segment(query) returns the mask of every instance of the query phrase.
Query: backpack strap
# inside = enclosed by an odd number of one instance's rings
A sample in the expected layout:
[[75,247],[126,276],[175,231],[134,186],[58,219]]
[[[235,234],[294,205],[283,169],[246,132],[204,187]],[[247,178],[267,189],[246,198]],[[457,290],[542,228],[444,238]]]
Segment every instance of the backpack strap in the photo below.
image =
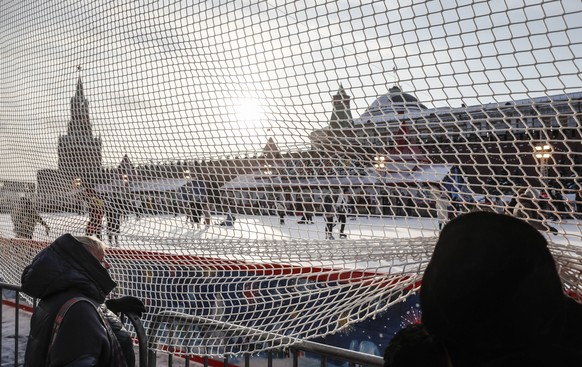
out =
[[[86,301],[91,303],[92,302],[83,297],[75,297],[70,299],[62,305],[55,319],[53,326],[49,345],[48,350],[51,350],[54,343],[55,338],[60,328],[60,326],[66,314],[71,307],[75,304],[80,301]],[[48,359],[48,353],[47,356]]]
[[120,345],[109,323],[96,303],[85,297],[73,297],[63,304],[59,310],[54,322],[49,345],[46,357],[47,361],[46,365],[49,365],[48,361],[49,355],[60,327],[65,316],[69,309],[75,304],[79,302],[85,302],[89,303],[93,306],[106,330],[111,348],[111,366],[115,366],[126,367],[127,365]]

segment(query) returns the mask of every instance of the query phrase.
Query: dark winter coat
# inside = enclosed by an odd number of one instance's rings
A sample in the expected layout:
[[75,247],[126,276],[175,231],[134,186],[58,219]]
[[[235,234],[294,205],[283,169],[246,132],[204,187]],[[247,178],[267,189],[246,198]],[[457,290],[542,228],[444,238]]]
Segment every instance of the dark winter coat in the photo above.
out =
[[333,217],[335,214],[335,204],[332,197],[328,195],[324,197],[324,201],[323,208],[325,218],[326,217]]
[[[94,306],[103,303],[107,294],[111,292],[116,285],[105,268],[71,234],[65,234],[57,239],[48,247],[42,250],[24,270],[21,279],[22,291],[41,300],[31,318],[30,331],[25,356],[26,367],[49,366],[111,366],[112,351],[107,332]],[[71,307],[62,321],[49,354],[49,344],[55,319],[62,305],[73,297],[84,297],[92,301],[95,305],[85,302],[78,302]]]
[[445,345],[455,367],[502,366],[579,366],[582,359],[582,308],[575,302],[565,296],[556,265],[543,235],[527,223],[514,217],[487,212],[472,212],[458,217],[447,224],[442,231],[431,259],[423,276],[420,297],[423,324],[434,337]]

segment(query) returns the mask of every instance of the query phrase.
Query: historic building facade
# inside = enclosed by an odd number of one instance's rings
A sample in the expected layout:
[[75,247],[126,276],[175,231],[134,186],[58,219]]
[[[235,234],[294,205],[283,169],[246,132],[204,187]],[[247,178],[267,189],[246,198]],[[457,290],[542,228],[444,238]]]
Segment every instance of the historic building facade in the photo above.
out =
[[89,179],[101,172],[102,166],[102,145],[101,138],[93,135],[89,112],[89,103],[84,94],[84,90],[81,77],[79,77],[77,83],[75,95],[71,98],[70,105],[71,118],[68,124],[67,134],[59,137],[58,150],[58,169],[71,174],[82,179]]
[[[453,108],[427,108],[412,95],[404,92],[397,86],[393,86],[387,94],[377,98],[362,115],[352,121],[347,128],[334,125],[315,131],[311,134],[311,143],[313,150],[326,152],[374,163],[380,156],[385,161],[406,159],[415,160],[428,158],[431,163],[448,163],[459,166],[473,182],[479,183],[491,176],[535,177],[540,175],[539,168],[540,162],[536,160],[536,149],[542,146],[551,147],[550,157],[546,162],[548,180],[566,180],[570,177],[582,177],[582,92],[472,106],[464,106]],[[339,107],[334,102],[334,110]]]
[[71,115],[67,129],[67,134],[59,137],[58,146],[58,169],[44,169],[37,172],[38,189],[37,193],[39,205],[43,205],[48,210],[59,210],[68,209],[77,210],[80,205],[82,188],[96,185],[104,180],[104,174],[102,164],[102,142],[100,137],[94,136],[89,112],[89,102],[85,96],[82,78],[78,77],[75,94],[70,101],[70,111]]
[[[184,161],[161,165],[133,166],[126,155],[118,168],[106,169],[102,168],[102,143],[100,137],[94,136],[82,80],[79,76],[75,93],[70,102],[71,115],[66,134],[58,139],[58,169],[39,170],[37,175],[39,202],[50,208],[66,208],[79,197],[83,188],[109,184],[116,180],[122,182],[189,177],[203,180],[211,196],[218,196],[222,186],[239,175],[251,173],[259,170],[290,179],[299,179],[317,176],[366,175],[381,159],[383,167],[390,167],[389,162],[420,163],[425,166],[444,164],[459,167],[472,184],[483,186],[489,183],[498,186],[504,178],[506,184],[512,185],[539,175],[534,149],[538,144],[549,144],[552,148],[551,158],[547,161],[549,178],[565,182],[582,176],[582,142],[581,138],[582,92],[500,103],[452,108],[428,108],[412,95],[404,92],[397,85],[390,88],[388,93],[378,97],[358,118],[353,118],[350,106],[350,97],[342,85],[332,99],[332,109],[328,127],[313,131],[310,136],[311,149],[293,152],[284,152],[270,139],[262,154],[218,160]],[[500,182],[489,182],[497,176]]]

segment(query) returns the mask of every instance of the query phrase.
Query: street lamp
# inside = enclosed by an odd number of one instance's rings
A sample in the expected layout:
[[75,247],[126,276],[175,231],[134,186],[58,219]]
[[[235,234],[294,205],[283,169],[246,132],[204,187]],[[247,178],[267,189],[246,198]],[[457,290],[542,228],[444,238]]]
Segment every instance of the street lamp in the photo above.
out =
[[272,175],[273,173],[272,166],[271,164],[268,164],[264,165],[263,169],[264,169],[263,173],[266,175]]
[[549,159],[551,158],[552,152],[552,146],[546,143],[544,144],[537,145],[534,147],[535,151],[535,157],[539,160],[541,169],[541,175],[543,180],[547,179],[548,173],[548,168],[547,164]]
[[378,170],[384,169],[385,167],[385,157],[383,156],[378,156],[374,157],[374,168]]

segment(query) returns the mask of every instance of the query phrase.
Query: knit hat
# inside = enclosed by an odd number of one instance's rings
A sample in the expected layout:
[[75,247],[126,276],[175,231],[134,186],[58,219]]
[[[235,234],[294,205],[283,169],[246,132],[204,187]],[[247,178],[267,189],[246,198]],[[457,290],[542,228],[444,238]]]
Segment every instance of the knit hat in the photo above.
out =
[[473,212],[459,216],[443,228],[430,261],[423,277],[420,298],[422,321],[431,334],[446,345],[456,366],[471,365],[460,360],[487,361],[509,350],[514,350],[551,340],[553,335],[558,332],[561,325],[565,304],[563,289],[553,258],[547,246],[547,242],[541,233],[525,222],[516,218],[490,212]]

